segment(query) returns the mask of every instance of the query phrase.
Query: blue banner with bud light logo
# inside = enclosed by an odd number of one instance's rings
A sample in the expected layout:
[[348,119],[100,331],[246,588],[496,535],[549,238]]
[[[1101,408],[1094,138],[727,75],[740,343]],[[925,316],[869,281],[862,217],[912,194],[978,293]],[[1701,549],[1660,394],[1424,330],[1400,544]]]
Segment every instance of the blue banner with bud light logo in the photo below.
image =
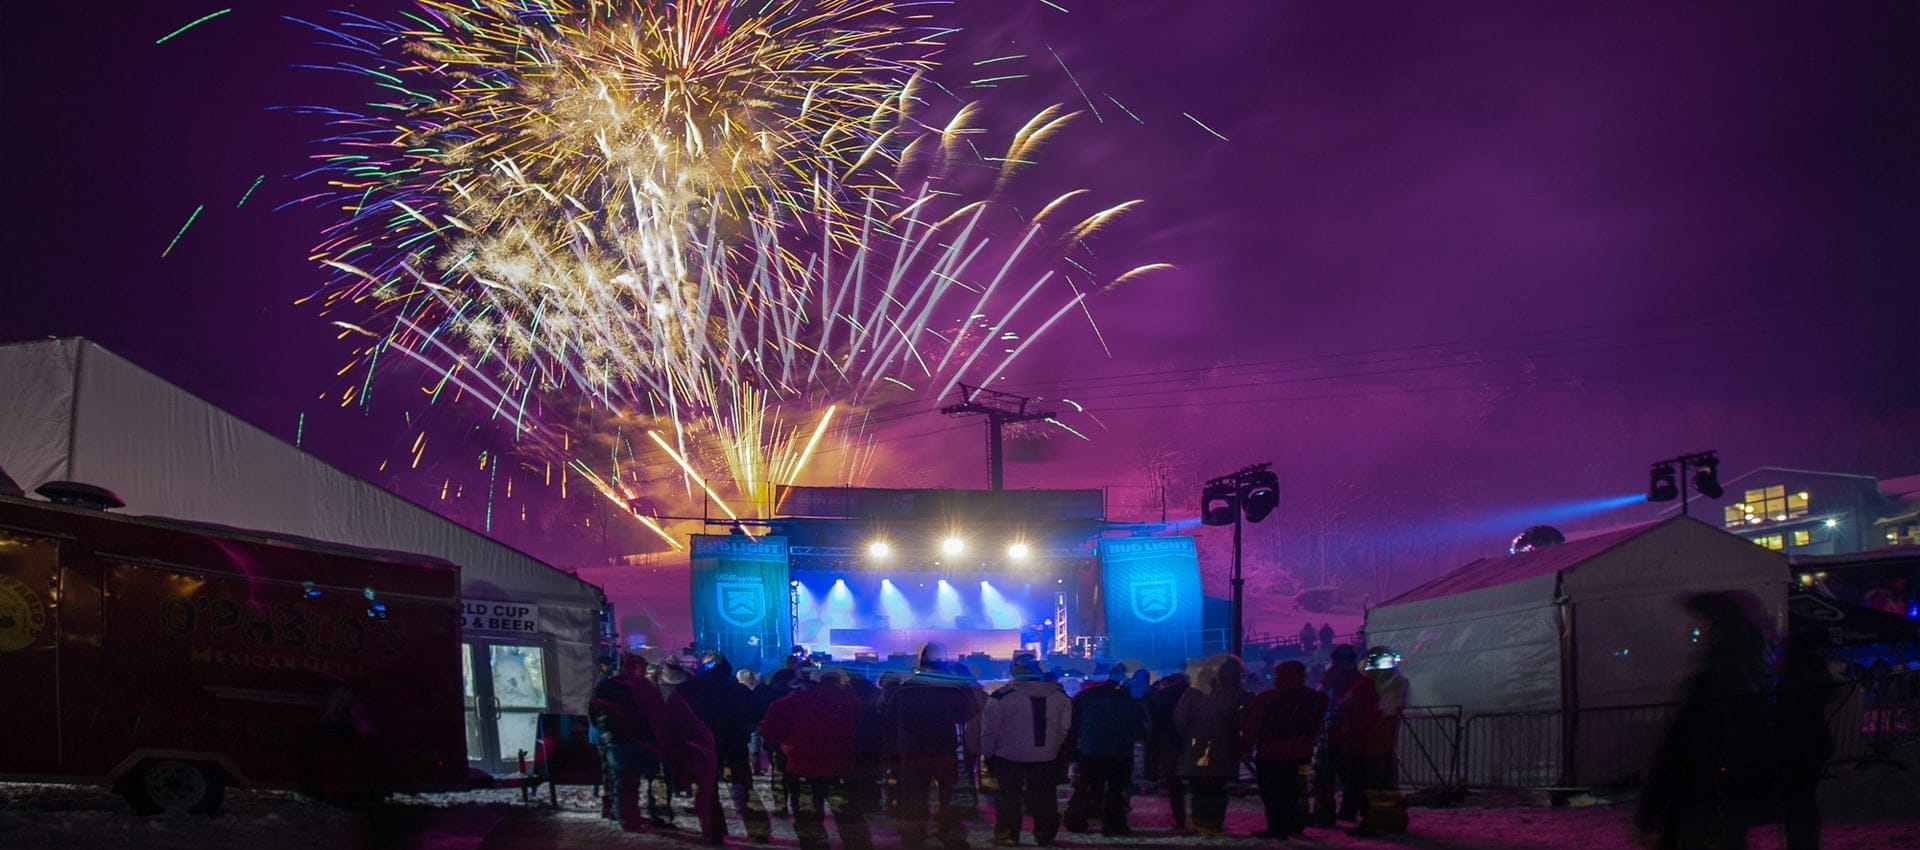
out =
[[691,594],[693,627],[699,647],[720,649],[735,667],[764,670],[784,660],[792,641],[787,539],[783,537],[749,537],[739,534],[723,535],[695,535],[691,537]]
[[1115,659],[1136,658],[1159,669],[1202,654],[1202,591],[1194,537],[1188,536],[1101,539],[1100,544],[1102,583],[1110,655]]

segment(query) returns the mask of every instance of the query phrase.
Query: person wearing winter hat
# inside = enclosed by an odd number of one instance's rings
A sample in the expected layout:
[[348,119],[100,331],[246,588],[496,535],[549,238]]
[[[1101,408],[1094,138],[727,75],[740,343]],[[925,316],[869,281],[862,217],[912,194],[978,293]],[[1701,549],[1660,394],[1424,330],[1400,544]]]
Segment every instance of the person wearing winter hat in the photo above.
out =
[[1341,719],[1340,714],[1353,688],[1362,678],[1357,665],[1357,653],[1351,644],[1339,644],[1332,649],[1329,666],[1321,678],[1319,690],[1328,700],[1321,742],[1313,773],[1313,811],[1310,820],[1316,825],[1330,827],[1335,825],[1336,820],[1356,820],[1358,815],[1358,800],[1350,797],[1340,800],[1336,812],[1335,790],[1344,786],[1348,762],[1343,740],[1334,734]]
[[1097,815],[1103,835],[1118,836],[1131,834],[1126,819],[1126,789],[1131,778],[1134,743],[1146,728],[1147,717],[1127,686],[1128,668],[1117,663],[1107,670],[1106,677],[1082,689],[1072,700],[1076,775],[1066,811],[1066,825],[1070,832],[1086,832],[1089,828],[1089,819]]
[[1059,815],[1055,790],[1061,778],[1057,759],[1068,734],[1072,713],[1071,704],[1059,684],[1047,681],[1038,665],[1030,658],[1020,658],[1011,667],[1011,680],[991,694],[983,712],[982,750],[1000,787],[995,802],[994,845],[1017,846],[1024,817],[1032,817],[1034,840],[1041,846],[1051,845],[1059,829]]
[[1305,831],[1299,812],[1299,770],[1310,759],[1324,723],[1326,696],[1305,686],[1306,668],[1299,660],[1288,660],[1275,667],[1274,687],[1261,693],[1254,699],[1243,737],[1243,748],[1254,755],[1256,779],[1266,814],[1267,828],[1251,834],[1255,838],[1284,841]]
[[1179,771],[1192,790],[1191,834],[1203,836],[1222,836],[1228,804],[1227,783],[1238,776],[1240,765],[1240,744],[1251,696],[1242,687],[1246,668],[1239,658],[1227,655],[1200,667],[1193,684],[1175,708],[1174,723],[1184,740]]
[[940,645],[930,642],[921,650],[917,671],[886,696],[881,706],[883,723],[896,755],[897,822],[903,848],[918,850],[926,845],[930,798],[936,812],[935,838],[948,850],[967,847],[965,833],[954,798],[959,768],[954,755],[960,744],[959,731],[979,710],[968,682],[947,672]]
[[760,726],[762,737],[785,754],[787,796],[793,799],[794,830],[803,850],[827,850],[829,843],[825,820],[830,807],[843,844],[849,850],[866,850],[872,846],[864,811],[848,782],[856,776],[855,737],[863,703],[847,685],[847,676],[838,670],[815,670],[810,686],[794,689],[770,705]]
[[1352,836],[1374,836],[1405,831],[1405,813],[1399,802],[1393,759],[1401,717],[1409,692],[1407,681],[1398,671],[1399,655],[1383,645],[1367,652],[1362,678],[1352,686],[1340,711],[1335,737],[1346,757],[1344,807],[1352,806],[1358,825],[1347,832]]

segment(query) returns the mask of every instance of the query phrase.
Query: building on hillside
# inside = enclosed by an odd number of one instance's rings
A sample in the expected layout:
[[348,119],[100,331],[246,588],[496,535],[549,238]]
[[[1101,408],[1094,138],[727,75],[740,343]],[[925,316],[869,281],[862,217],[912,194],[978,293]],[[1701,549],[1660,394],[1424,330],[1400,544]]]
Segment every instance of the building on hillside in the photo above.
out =
[[[1692,494],[1690,513],[1766,548],[1794,555],[1830,555],[1855,553],[1890,546],[1920,544],[1920,475],[1880,480],[1866,475],[1769,467],[1762,467],[1723,482],[1724,496],[1718,500]],[[1677,503],[1662,510],[1662,517],[1677,514],[1681,509]]]

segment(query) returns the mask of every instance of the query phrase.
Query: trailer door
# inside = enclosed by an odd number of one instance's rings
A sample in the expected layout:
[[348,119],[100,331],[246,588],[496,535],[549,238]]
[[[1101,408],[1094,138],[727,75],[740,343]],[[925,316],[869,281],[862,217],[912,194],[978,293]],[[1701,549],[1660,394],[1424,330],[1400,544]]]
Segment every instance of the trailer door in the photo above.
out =
[[0,772],[26,774],[57,772],[64,760],[61,745],[62,704],[59,677],[60,594],[59,549],[55,539],[0,528],[0,719],[4,719],[6,744],[0,751]]
[[468,762],[473,766],[490,773],[505,774],[519,771],[519,754],[524,750],[531,768],[539,714],[548,710],[547,650],[543,645],[519,643],[465,642],[462,661],[466,713]]

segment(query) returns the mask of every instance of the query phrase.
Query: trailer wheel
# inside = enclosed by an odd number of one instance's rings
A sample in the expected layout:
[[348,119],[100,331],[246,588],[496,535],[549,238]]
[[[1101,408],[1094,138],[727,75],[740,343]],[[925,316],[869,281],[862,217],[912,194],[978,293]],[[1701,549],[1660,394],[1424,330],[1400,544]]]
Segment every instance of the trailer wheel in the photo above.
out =
[[152,759],[144,762],[123,781],[120,791],[135,811],[142,815],[187,813],[212,815],[217,813],[223,801],[226,784],[224,772],[212,764],[170,759]]

